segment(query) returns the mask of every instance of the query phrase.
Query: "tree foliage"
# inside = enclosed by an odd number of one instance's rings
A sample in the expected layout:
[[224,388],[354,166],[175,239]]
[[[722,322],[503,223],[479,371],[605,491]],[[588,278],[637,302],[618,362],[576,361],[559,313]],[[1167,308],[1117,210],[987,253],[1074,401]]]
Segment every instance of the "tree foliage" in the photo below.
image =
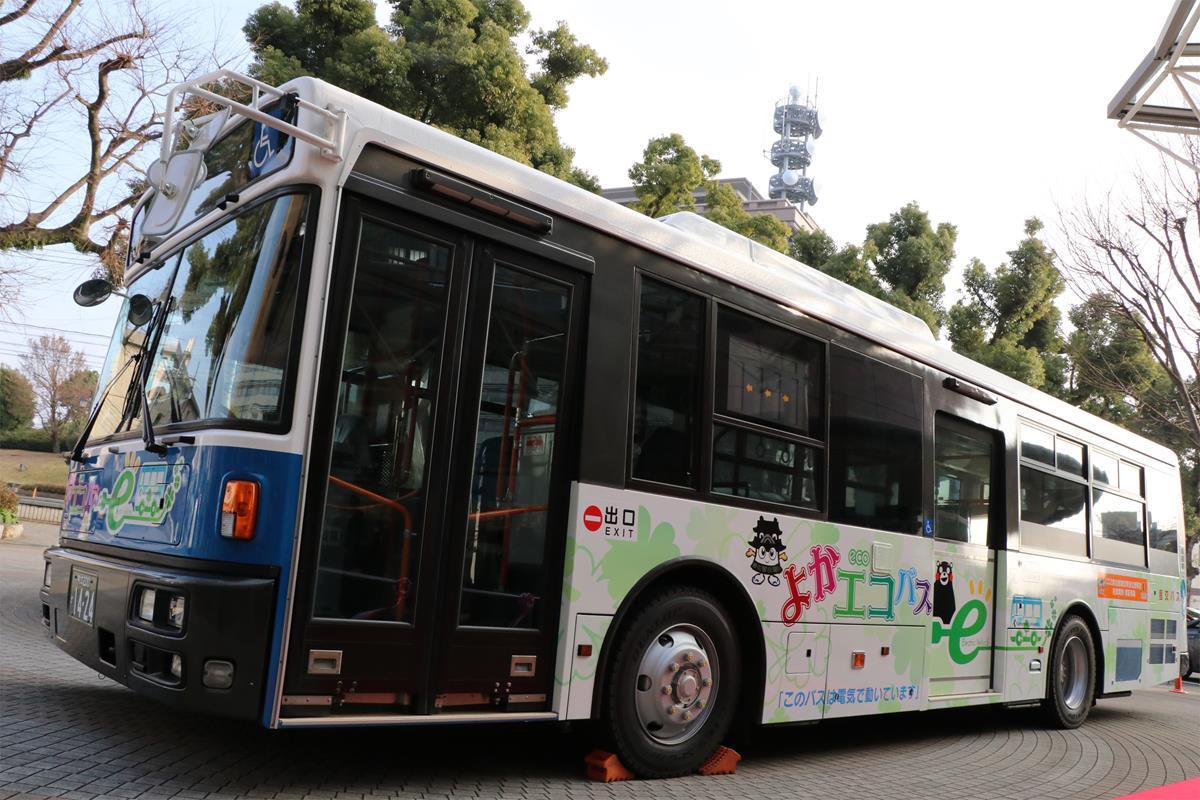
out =
[[299,0],[294,9],[277,2],[262,6],[252,14],[243,29],[256,57],[250,73],[274,85],[304,74],[315,76],[513,159],[597,192],[596,178],[573,165],[574,151],[560,142],[552,112],[567,105],[569,86],[581,76],[598,76],[607,70],[607,62],[591,47],[578,41],[565,22],[531,32],[526,52],[538,65],[530,75],[516,41],[526,30],[531,18],[519,0],[392,0],[391,23],[385,30],[375,23],[375,4],[369,0]]
[[0,367],[0,431],[26,427],[31,424],[34,413],[34,402],[32,388],[29,382],[19,371],[6,367]]
[[628,172],[638,198],[633,208],[655,219],[675,211],[695,211],[696,207],[694,193],[706,185],[720,170],[720,162],[706,155],[701,155],[688,145],[681,134],[674,133],[649,140],[644,152],[642,160],[634,164]]
[[1064,344],[1060,328],[1060,312],[1054,303],[1066,285],[1056,265],[1054,255],[1038,235],[1044,226],[1037,218],[1025,222],[1025,236],[1014,250],[1008,252],[1009,260],[992,272],[978,259],[973,259],[963,273],[965,298],[951,307],[948,317],[948,336],[957,351],[1027,384],[1059,395],[1064,391],[1066,361],[1061,354]]
[[789,238],[790,230],[783,222],[771,215],[753,215],[746,211],[739,196],[729,185],[711,181],[706,184],[704,217],[744,236],[783,253],[789,253],[790,242]]
[[28,353],[21,356],[23,373],[32,387],[36,414],[41,425],[50,433],[52,450],[58,450],[65,426],[85,413],[96,384],[96,373],[87,370],[82,352],[73,350],[67,339],[57,335],[44,335],[28,341]]
[[862,245],[847,244],[838,249],[834,241],[822,232],[793,234],[789,251],[797,259],[920,318],[937,334],[945,320],[946,314],[943,304],[944,280],[954,258],[957,229],[949,223],[940,223],[934,227],[925,211],[912,201],[883,221],[869,225]]

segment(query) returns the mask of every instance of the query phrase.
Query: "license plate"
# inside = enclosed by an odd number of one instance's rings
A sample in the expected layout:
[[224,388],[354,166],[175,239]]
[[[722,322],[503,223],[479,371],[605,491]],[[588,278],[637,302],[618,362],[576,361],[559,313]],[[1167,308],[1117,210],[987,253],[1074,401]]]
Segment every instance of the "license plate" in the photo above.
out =
[[98,578],[96,574],[77,569],[72,570],[68,603],[70,616],[90,626],[93,624],[95,605],[95,597]]

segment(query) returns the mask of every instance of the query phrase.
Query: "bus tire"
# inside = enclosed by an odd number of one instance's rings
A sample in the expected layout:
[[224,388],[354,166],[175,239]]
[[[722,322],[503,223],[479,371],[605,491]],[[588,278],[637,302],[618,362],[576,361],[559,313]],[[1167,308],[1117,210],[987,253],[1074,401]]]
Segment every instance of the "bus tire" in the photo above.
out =
[[692,587],[668,586],[637,600],[640,608],[620,629],[607,677],[604,710],[604,727],[622,763],[640,778],[670,778],[692,773],[723,743],[736,713],[741,685],[741,655],[733,625],[718,600],[706,592]]
[[1079,727],[1087,717],[1094,702],[1096,671],[1094,642],[1090,629],[1080,617],[1072,615],[1064,620],[1052,647],[1050,658],[1050,667],[1047,677],[1047,693],[1042,705],[1043,713],[1049,725],[1062,729],[1073,729]]

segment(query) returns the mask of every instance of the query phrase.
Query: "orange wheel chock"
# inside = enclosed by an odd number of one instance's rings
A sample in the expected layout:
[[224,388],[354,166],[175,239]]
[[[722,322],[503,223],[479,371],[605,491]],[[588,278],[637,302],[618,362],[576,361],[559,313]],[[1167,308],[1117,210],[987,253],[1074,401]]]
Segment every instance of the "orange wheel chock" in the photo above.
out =
[[[616,754],[602,750],[594,750],[585,757],[586,774],[590,780],[607,783],[634,779],[636,777],[621,762]],[[697,770],[698,774],[709,776],[735,773],[737,765],[741,758],[740,754],[728,747],[720,746]]]
[[735,773],[737,765],[741,758],[738,752],[726,746],[720,746],[698,770],[698,773],[705,776],[731,774]]
[[606,783],[633,779],[635,777],[620,761],[616,754],[597,749],[588,754],[585,758],[587,777],[591,780]]

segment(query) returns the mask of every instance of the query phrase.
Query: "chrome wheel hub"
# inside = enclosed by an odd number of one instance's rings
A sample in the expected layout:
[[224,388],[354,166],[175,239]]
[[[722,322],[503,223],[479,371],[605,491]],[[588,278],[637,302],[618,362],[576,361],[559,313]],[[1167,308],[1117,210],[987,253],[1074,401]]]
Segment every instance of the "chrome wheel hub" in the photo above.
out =
[[1087,656],[1085,643],[1077,636],[1072,636],[1065,644],[1060,665],[1058,678],[1060,693],[1065,705],[1073,711],[1081,708],[1087,693]]
[[693,625],[681,624],[666,629],[651,642],[641,656],[636,684],[636,710],[642,729],[653,739],[664,744],[677,744],[694,736],[704,725],[718,688],[718,666],[712,641],[705,632]]

